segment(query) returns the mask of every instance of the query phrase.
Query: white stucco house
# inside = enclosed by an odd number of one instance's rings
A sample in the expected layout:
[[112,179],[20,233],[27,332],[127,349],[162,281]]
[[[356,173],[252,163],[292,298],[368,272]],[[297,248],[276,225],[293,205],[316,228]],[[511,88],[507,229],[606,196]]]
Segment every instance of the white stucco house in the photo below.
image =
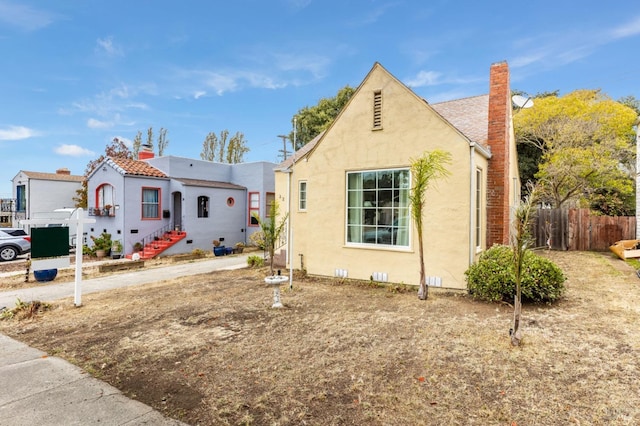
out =
[[72,175],[68,169],[62,168],[53,173],[39,172],[20,170],[12,180],[12,196],[15,201],[13,222],[14,226],[24,219],[31,219],[36,215],[45,212],[52,212],[57,209],[75,207],[74,197],[78,196],[77,191],[81,189],[84,177],[80,175]]
[[233,246],[239,242],[248,243],[250,235],[259,230],[259,225],[252,216],[254,212],[262,217],[266,215],[275,193],[274,170],[276,164],[268,162],[226,164],[172,156],[155,157],[148,149],[139,153],[139,160],[115,158],[106,158],[88,177],[88,208],[89,216],[96,219],[96,223],[90,226],[89,236],[98,236],[104,232],[111,234],[112,240],[121,240],[125,254],[132,253],[137,242],[146,247],[142,258],[152,257],[161,253],[165,255],[187,253],[195,249],[212,250],[212,240],[219,240],[222,245]]

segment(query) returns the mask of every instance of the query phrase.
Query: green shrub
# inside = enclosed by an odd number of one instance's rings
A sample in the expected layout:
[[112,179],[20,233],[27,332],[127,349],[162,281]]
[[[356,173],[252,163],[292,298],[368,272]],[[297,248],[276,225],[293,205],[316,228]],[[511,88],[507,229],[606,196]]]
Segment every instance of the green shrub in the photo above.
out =
[[259,248],[259,249],[264,250],[265,248],[265,235],[263,231],[257,231],[253,233],[252,233],[249,238],[251,245],[252,245]]
[[247,258],[247,262],[250,267],[262,267],[264,264],[264,258],[260,256],[256,255],[251,255]]
[[[503,301],[512,303],[515,295],[515,283],[513,253],[510,247],[502,245],[495,245],[481,255],[479,260],[465,272],[469,293],[476,298],[492,302]],[[551,261],[528,250],[524,258],[521,287],[523,301],[532,302],[552,302],[561,297],[564,291],[564,283],[566,278],[560,268]]]

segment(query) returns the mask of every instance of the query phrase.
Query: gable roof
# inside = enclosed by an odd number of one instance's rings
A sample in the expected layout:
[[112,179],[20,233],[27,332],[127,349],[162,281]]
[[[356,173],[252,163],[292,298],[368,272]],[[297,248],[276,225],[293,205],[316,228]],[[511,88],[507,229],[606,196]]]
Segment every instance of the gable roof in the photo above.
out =
[[206,187],[211,188],[232,189],[236,189],[245,190],[246,187],[227,182],[215,181],[199,179],[181,178],[172,178],[175,180],[187,186]]
[[59,173],[49,173],[41,172],[25,171],[21,172],[31,179],[44,180],[64,181],[77,182],[81,182],[84,180],[84,176],[78,175],[74,175]]
[[[449,123],[471,142],[479,143],[489,151],[488,136],[488,128],[489,94],[470,97],[432,104],[424,99],[422,100],[445,120]],[[285,161],[281,162],[276,170],[283,170],[290,167],[313,150],[327,131],[323,131],[297,151]],[[356,91],[362,86],[372,72],[378,67],[384,70],[392,79],[396,78],[377,62]],[[398,80],[398,83],[404,86],[417,97],[419,96],[408,87]],[[343,109],[347,109],[348,103]]]
[[143,161],[130,159],[112,157],[108,157],[105,161],[105,163],[110,165],[120,173],[124,175],[150,177],[165,178],[169,177],[165,173]]
[[461,132],[471,141],[481,144],[488,148],[488,116],[489,94],[442,102],[429,105]]

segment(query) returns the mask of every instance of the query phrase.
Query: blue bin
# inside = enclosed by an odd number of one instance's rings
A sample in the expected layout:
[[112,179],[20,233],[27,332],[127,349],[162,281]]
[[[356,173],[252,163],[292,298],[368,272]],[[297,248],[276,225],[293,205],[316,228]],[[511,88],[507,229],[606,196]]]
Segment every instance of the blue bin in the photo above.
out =
[[59,269],[48,269],[44,270],[34,270],[34,275],[35,279],[39,282],[45,282],[52,281],[56,278],[58,270]]

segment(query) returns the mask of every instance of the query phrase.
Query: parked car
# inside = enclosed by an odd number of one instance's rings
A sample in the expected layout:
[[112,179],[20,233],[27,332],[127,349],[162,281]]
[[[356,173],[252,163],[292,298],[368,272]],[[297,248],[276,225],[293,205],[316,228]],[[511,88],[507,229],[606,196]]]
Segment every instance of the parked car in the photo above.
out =
[[29,253],[31,250],[30,236],[22,229],[18,228],[0,228],[0,261],[10,261],[16,259],[17,256]]

